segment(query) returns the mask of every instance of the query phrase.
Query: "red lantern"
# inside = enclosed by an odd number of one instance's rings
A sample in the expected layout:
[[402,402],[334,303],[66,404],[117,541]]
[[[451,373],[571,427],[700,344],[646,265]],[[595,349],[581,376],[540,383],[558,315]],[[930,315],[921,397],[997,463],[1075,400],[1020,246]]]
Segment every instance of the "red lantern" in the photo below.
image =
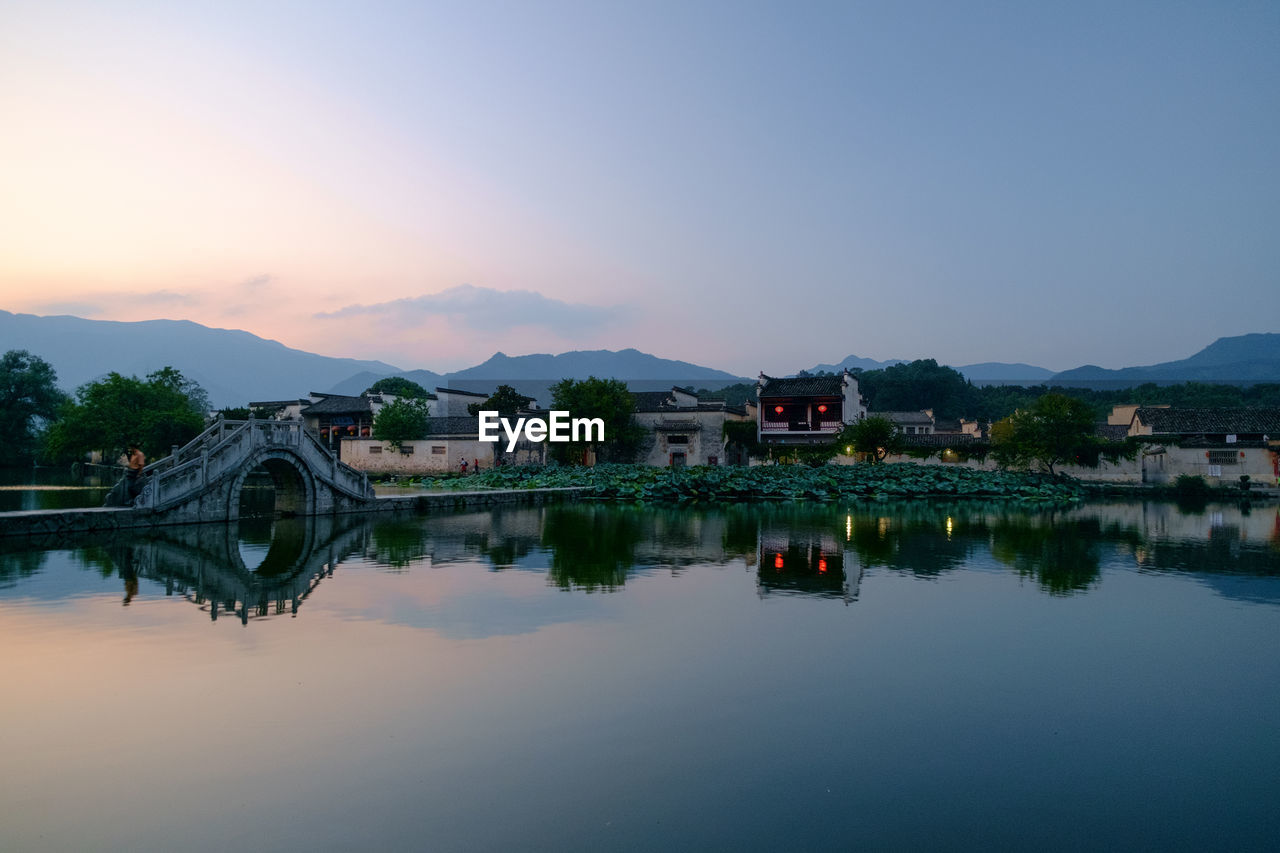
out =
[[370,429],[367,427],[363,427],[361,430],[361,437],[370,437]]
[[355,426],[347,426],[347,434],[354,436],[356,431]]
[[828,407],[824,404],[817,406],[818,413],[825,413]]
[[774,409],[775,413],[780,414],[784,411],[784,407],[780,405],[774,407]]

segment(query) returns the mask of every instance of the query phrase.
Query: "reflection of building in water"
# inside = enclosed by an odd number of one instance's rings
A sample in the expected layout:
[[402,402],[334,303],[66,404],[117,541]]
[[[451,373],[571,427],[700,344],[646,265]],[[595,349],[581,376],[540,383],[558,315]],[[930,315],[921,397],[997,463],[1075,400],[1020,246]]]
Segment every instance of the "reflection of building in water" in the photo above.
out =
[[857,599],[862,577],[862,564],[846,547],[846,543],[835,526],[780,525],[774,526],[762,525],[759,534],[757,560],[757,590],[761,597],[774,593],[793,593],[840,598],[847,604]]

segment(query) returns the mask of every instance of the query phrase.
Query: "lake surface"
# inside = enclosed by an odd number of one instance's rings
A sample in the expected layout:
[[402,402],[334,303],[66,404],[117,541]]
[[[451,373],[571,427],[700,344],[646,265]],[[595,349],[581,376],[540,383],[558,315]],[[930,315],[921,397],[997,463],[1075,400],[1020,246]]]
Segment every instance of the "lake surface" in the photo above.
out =
[[317,519],[202,526],[69,542],[0,542],[0,756],[0,849],[9,850],[671,850],[1026,849],[1273,850],[1280,826],[1280,514],[1275,506],[1184,511],[1167,504],[1096,505],[1036,512],[1008,504],[881,504],[659,509],[580,504],[425,517]]
[[73,475],[65,468],[0,468],[0,512],[47,509],[65,509],[101,506],[107,494],[122,475],[120,470],[94,465],[94,473],[86,476]]

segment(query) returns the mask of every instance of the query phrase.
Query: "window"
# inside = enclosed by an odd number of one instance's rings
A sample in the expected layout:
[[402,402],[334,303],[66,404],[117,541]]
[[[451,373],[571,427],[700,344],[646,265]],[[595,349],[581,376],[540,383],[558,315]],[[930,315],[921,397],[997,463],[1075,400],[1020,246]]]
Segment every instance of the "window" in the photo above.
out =
[[1239,463],[1238,451],[1232,450],[1211,450],[1206,453],[1208,457],[1207,462],[1211,465],[1235,465]]
[[401,445],[400,449],[400,453],[406,455],[411,455],[415,453],[415,448],[411,445]]
[[669,444],[685,445],[689,444],[687,435],[670,435],[667,440]]
[[379,445],[371,445],[368,450],[369,454],[380,454],[383,452],[383,448]]
[[431,455],[444,455],[446,452],[446,448],[443,446],[431,446]]
[[719,464],[717,456],[713,455],[708,457],[708,465],[712,466],[716,466]]

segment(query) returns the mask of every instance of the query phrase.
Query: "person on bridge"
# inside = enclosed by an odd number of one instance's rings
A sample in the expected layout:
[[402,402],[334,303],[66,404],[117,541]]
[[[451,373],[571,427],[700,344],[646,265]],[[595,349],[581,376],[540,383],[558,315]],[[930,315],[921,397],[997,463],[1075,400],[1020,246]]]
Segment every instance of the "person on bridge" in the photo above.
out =
[[126,457],[126,480],[129,500],[133,500],[141,493],[143,485],[143,470],[146,465],[146,456],[134,442],[128,446]]

